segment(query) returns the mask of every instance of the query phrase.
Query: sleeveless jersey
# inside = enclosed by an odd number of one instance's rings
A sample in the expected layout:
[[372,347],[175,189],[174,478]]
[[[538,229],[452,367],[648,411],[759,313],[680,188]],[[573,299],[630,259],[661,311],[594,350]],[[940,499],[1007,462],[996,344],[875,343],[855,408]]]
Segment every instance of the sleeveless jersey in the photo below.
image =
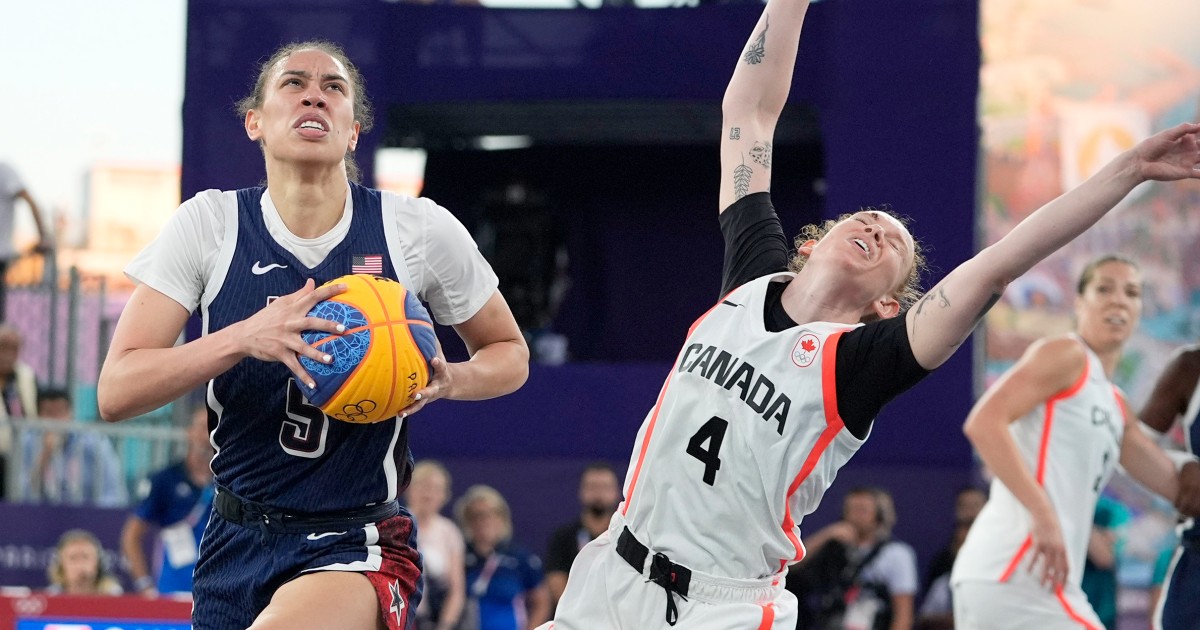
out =
[[735,289],[694,324],[653,408],[639,430],[629,468],[621,511],[633,535],[649,548],[690,569],[722,577],[752,579],[775,575],[804,556],[799,527],[802,518],[814,510],[838,471],[863,443],[845,429],[837,411],[834,379],[836,348],[840,334],[854,327],[843,323],[814,322],[772,333],[764,327],[764,309],[768,283],[789,273],[762,277]]
[[[1027,415],[1010,424],[1009,429],[1026,464],[1049,496],[1059,520],[1069,562],[1068,582],[1078,588],[1081,582],[1097,499],[1117,466],[1125,426],[1125,413],[1116,387],[1108,380],[1098,357],[1079,338],[1072,335],[1084,348],[1087,359],[1082,375],[1071,387],[1039,405]],[[1016,570],[1025,571],[1030,554],[1032,520],[1028,511],[998,478],[992,481],[989,500],[973,524],[957,556],[952,575],[952,583],[968,580],[1007,581]]]
[[[208,384],[207,400],[218,421],[211,438],[217,452],[211,464],[216,482],[242,498],[289,511],[309,513],[337,511],[393,500],[409,480],[412,463],[404,421],[397,419],[366,425],[352,424],[330,419],[307,401],[293,381],[291,371],[281,363],[246,358]],[[402,253],[390,249],[396,218],[384,219],[379,191],[351,184],[353,211],[349,233],[316,268],[308,268],[274,240],[265,224],[260,204],[264,188],[252,188],[223,194],[237,196],[236,215],[225,222],[226,232],[214,273],[200,302],[205,335],[246,319],[266,306],[270,300],[298,291],[309,277],[318,285],[351,272],[355,259],[382,260],[382,275],[412,287],[406,268],[392,261],[403,261]]]
[[[1182,419],[1184,434],[1188,451],[1193,454],[1197,454],[1197,448],[1200,448],[1200,379],[1198,379],[1189,402],[1187,409]],[[1200,548],[1200,528],[1196,524],[1196,519],[1189,519],[1182,529],[1182,536],[1185,541],[1192,544],[1196,548]]]

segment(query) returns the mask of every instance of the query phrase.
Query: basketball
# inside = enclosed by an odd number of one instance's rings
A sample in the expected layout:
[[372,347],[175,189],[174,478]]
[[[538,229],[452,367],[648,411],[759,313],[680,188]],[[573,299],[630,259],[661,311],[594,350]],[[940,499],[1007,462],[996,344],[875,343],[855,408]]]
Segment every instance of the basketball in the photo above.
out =
[[306,331],[301,335],[306,343],[333,358],[328,365],[301,355],[300,362],[317,386],[311,388],[297,380],[297,384],[309,403],[319,408],[329,417],[352,423],[372,423],[390,419],[414,402],[414,395],[425,387],[431,377],[430,361],[436,354],[436,337],[430,316],[416,296],[395,280],[364,274],[342,276],[326,284],[346,283],[345,292],[317,304],[307,315],[340,323],[347,328],[341,335],[317,331]]

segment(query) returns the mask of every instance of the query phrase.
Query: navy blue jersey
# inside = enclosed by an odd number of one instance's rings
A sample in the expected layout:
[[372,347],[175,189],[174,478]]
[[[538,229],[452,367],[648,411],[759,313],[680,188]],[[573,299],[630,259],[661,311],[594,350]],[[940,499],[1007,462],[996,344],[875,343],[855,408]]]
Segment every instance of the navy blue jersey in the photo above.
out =
[[[1192,413],[1192,416],[1182,418],[1183,426],[1187,434],[1186,443],[1193,454],[1199,454],[1200,446],[1200,405],[1196,402],[1195,397],[1200,396],[1200,388],[1193,393],[1193,400],[1189,401],[1188,411]],[[1197,523],[1200,519],[1193,519],[1191,526],[1184,530],[1182,535],[1185,543],[1200,552],[1200,524]],[[1200,573],[1200,562],[1194,570]]]
[[[243,499],[289,511],[309,513],[338,511],[391,500],[408,484],[412,464],[404,421],[397,419],[367,425],[351,424],[331,419],[307,402],[293,381],[291,371],[281,363],[246,358],[209,383],[208,403],[218,419],[213,439],[218,451],[211,465],[218,483]],[[225,271],[224,279],[211,302],[202,310],[206,335],[250,317],[274,299],[298,291],[310,277],[319,285],[352,272],[353,258],[381,257],[383,276],[403,282],[393,265],[393,254],[402,261],[401,252],[388,252],[379,191],[351,184],[353,214],[348,234],[316,268],[308,268],[274,240],[265,225],[260,204],[264,188],[238,190],[236,244],[226,267],[219,261],[217,274]]]

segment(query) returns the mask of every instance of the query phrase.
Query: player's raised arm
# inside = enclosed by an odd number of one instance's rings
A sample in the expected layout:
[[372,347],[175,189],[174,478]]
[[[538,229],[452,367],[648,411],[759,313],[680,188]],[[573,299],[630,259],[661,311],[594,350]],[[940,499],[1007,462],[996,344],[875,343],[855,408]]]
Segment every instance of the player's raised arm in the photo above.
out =
[[1200,124],[1182,124],[1152,136],[1115,158],[1087,181],[1037,210],[1001,239],[952,271],[906,314],[906,323],[914,356],[924,368],[932,369],[940,365],[961,345],[990,307],[998,300],[1006,285],[1045,257],[1076,237],[1106,214],[1137,185],[1147,180],[1168,181],[1200,177],[1200,147],[1197,140]]
[[774,129],[788,96],[798,49],[799,36],[809,4],[808,0],[769,0],[745,47],[742,51],[724,97],[721,148],[721,178],[718,209],[723,212],[728,206],[750,193],[769,191]]

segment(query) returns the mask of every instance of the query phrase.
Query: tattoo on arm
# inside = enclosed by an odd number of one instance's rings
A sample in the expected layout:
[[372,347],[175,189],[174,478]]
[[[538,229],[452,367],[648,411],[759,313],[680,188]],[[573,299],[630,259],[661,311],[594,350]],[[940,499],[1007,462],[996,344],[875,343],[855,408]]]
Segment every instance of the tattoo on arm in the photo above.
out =
[[734,169],[733,173],[734,179],[734,189],[735,201],[745,197],[748,193],[751,178],[753,174],[753,169],[743,163]]
[[755,65],[759,64],[764,60],[765,54],[765,43],[767,31],[769,27],[769,16],[764,13],[764,27],[758,36],[754,41],[747,49],[743,57],[746,63],[750,65]]
[[772,156],[772,143],[760,141],[755,143],[750,152],[753,161],[758,164],[769,170],[771,168]]
[[974,331],[980,322],[1001,297],[1001,293],[994,293],[988,300],[975,317],[971,327],[965,332],[964,336],[950,347],[956,348],[962,345]]
[[1002,295],[1001,293],[993,293],[992,295],[982,308],[973,321],[973,327],[978,325],[986,315],[995,305],[1001,299]]
[[732,127],[730,130],[729,140],[741,140],[741,132],[740,127]]
[[946,296],[943,288],[939,285],[934,288],[919,300],[916,306],[916,312],[912,323],[913,329],[915,335],[920,317],[923,313],[926,306],[936,295],[940,308],[946,308],[950,306],[950,302]]
[[946,296],[944,290],[941,286],[938,286],[925,295],[918,303],[916,314],[918,316],[922,315],[925,307],[930,301],[932,298],[937,297],[941,308],[946,308],[950,306],[950,302]]

